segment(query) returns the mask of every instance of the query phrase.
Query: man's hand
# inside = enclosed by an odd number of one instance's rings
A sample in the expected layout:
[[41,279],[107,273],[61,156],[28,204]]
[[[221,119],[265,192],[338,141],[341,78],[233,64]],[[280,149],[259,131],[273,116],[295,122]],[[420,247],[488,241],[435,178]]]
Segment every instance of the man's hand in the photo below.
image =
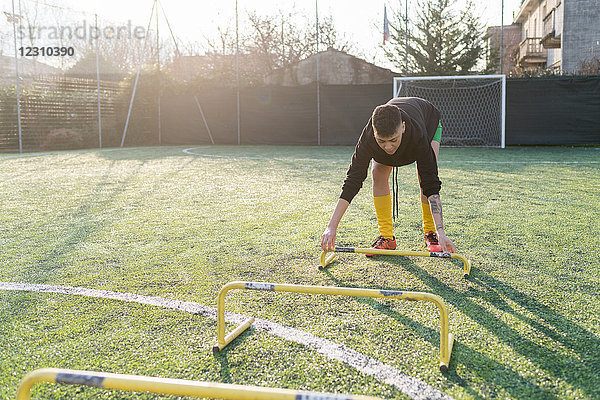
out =
[[335,244],[336,234],[337,228],[342,217],[349,205],[350,204],[347,200],[340,198],[337,203],[335,209],[331,218],[325,230],[322,235],[321,240],[321,246],[324,251],[333,251]]
[[435,194],[428,197],[429,205],[430,203],[431,212],[435,225],[439,242],[444,252],[456,253],[456,248],[452,242],[445,234],[443,227],[442,207],[440,198],[439,194]]
[[321,246],[324,252],[325,251],[330,251],[334,249],[335,245],[336,234],[336,230],[329,227],[327,227],[323,233],[321,239]]
[[456,248],[452,241],[447,237],[443,231],[442,232],[438,231],[437,233],[438,237],[438,240],[443,250],[443,251],[451,253],[456,253]]

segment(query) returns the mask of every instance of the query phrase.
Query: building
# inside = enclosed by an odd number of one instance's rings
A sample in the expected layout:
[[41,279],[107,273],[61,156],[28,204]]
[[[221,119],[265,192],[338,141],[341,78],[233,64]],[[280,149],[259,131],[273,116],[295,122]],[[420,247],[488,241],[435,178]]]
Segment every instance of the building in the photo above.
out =
[[[19,75],[27,77],[42,75],[56,75],[61,73],[60,69],[38,61],[32,58],[24,57],[19,57],[18,60]],[[4,84],[14,83],[16,72],[15,60],[14,56],[7,56],[0,54],[0,81]]]
[[[388,69],[380,67],[345,52],[330,47],[326,51],[318,52],[319,64],[319,82],[323,84],[336,85],[351,85],[393,83],[393,77],[401,75]],[[291,86],[309,84],[316,81],[316,75],[317,55],[312,55],[287,67],[276,70],[265,78],[265,83],[274,85]]]
[[[172,77],[178,80],[194,80],[200,82],[216,84],[220,86],[235,86],[237,78],[236,71],[236,62],[239,67],[240,87],[268,85],[289,86],[307,85],[316,81],[316,72],[317,56],[313,55],[282,68],[273,69],[271,57],[253,53],[240,53],[236,61],[236,56],[231,54],[208,53],[204,55],[184,56],[176,59],[167,67]],[[322,84],[339,85],[393,83],[393,77],[401,75],[388,69],[380,67],[345,52],[330,47],[327,51],[318,52],[319,64],[319,80]]]
[[[583,64],[600,58],[600,5],[597,0],[570,0],[566,2],[562,0],[525,0],[515,17],[512,26],[520,26],[520,38],[515,68],[525,71],[543,68],[554,69],[558,71],[575,74],[581,72]],[[505,47],[514,45],[513,38],[508,37],[509,43],[506,43],[507,37],[505,36]]]
[[[521,36],[521,26],[517,24],[506,26],[503,28],[499,26],[489,27],[486,32],[487,44],[487,54],[486,65],[495,65],[497,74],[501,72],[507,74],[511,71],[513,71],[516,66],[519,49],[519,44]],[[500,49],[501,43],[503,48],[502,54],[503,62],[502,69],[497,61],[500,56]]]

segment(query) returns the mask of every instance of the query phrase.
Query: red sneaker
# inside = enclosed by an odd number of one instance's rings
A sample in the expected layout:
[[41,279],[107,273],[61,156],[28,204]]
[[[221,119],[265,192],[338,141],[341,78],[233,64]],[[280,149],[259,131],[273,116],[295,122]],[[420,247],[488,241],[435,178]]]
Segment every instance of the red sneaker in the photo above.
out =
[[[371,247],[371,248],[378,249],[385,249],[392,250],[396,249],[396,245],[395,236],[391,239],[387,239],[381,236],[379,236],[376,241],[375,241]],[[375,257],[379,256],[379,254],[364,254],[368,257]]]
[[424,236],[425,241],[427,246],[427,250],[430,252],[442,252],[443,250],[440,244],[439,243],[438,238],[436,233],[432,231],[429,232],[429,233]]

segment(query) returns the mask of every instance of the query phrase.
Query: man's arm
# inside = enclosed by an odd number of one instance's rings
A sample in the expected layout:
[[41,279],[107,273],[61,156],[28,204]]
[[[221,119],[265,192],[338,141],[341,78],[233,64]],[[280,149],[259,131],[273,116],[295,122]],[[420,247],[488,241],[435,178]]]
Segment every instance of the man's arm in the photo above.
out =
[[369,150],[367,143],[368,138],[372,133],[371,119],[369,119],[363,130],[351,159],[351,162],[342,187],[342,191],[328,225],[322,235],[321,242],[321,246],[324,251],[334,250],[337,229],[342,217],[349,206],[350,203],[362,186],[364,181],[367,177],[369,164],[372,156]]
[[368,170],[372,155],[367,143],[369,135],[372,135],[371,119],[367,124],[363,129],[358,141],[351,159],[350,165],[347,171],[342,187],[342,192],[340,197],[350,203],[352,200],[362,187],[364,181],[368,174]]
[[439,194],[435,194],[428,197],[428,200],[435,225],[438,236],[438,239],[444,251],[455,253],[456,249],[454,245],[450,239],[445,235],[443,223],[442,208],[441,200]]

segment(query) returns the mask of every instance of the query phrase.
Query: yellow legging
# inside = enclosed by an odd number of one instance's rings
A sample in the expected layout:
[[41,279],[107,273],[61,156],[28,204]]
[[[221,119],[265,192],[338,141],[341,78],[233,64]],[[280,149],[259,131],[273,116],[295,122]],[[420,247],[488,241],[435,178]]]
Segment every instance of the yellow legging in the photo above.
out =
[[[373,197],[378,224],[378,228],[381,236],[387,239],[392,239],[394,236],[393,231],[392,210],[391,195],[389,194],[384,196]],[[429,204],[421,202],[423,225],[423,232],[426,234],[432,231],[435,232],[435,225]]]
[[434,232],[436,231],[434,222],[429,203],[425,203],[421,202],[422,211],[423,225],[423,230],[426,235],[430,232]]
[[388,195],[376,197],[373,197],[380,234],[383,237],[387,239],[391,239],[394,237],[393,232],[392,211],[392,207],[391,196],[389,193]]

